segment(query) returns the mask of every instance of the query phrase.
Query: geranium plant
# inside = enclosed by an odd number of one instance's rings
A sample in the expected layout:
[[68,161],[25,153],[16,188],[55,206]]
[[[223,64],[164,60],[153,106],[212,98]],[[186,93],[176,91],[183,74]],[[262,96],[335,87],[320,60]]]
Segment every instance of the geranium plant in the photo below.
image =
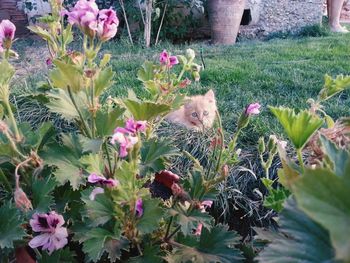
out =
[[[226,148],[219,115],[219,131],[217,137],[222,142],[215,145],[209,169],[202,167],[196,159],[188,153],[184,153],[193,163],[191,174],[178,176],[167,170],[169,157],[181,153],[168,142],[158,138],[155,131],[166,115],[184,103],[186,86],[191,84],[190,77],[199,82],[201,67],[195,63],[195,52],[189,48],[184,55],[173,55],[166,51],[161,52],[158,63],[145,62],[137,75],[150,95],[148,100],[137,98],[131,91],[128,98],[109,98],[103,101],[100,95],[113,84],[114,73],[109,64],[111,54],[98,55],[103,43],[114,37],[118,26],[118,18],[112,9],[99,10],[94,1],[79,0],[71,10],[64,9],[61,1],[51,0],[53,13],[41,20],[47,24],[46,28],[37,26],[29,28],[48,42],[52,63],[47,80],[32,96],[44,104],[53,112],[72,122],[76,128],[76,132],[59,134],[50,123],[44,123],[34,131],[27,123],[20,123],[15,120],[10,99],[10,83],[15,71],[8,61],[11,54],[15,54],[11,49],[15,28],[11,22],[3,21],[0,26],[0,39],[2,55],[0,82],[1,99],[0,142],[0,182],[3,187],[0,202],[0,246],[2,260],[10,259],[24,251],[23,247],[30,247],[38,262],[47,262],[51,260],[76,261],[76,254],[81,255],[86,262],[125,261],[160,262],[164,261],[173,262],[233,262],[242,259],[239,250],[234,247],[239,242],[239,236],[225,225],[215,225],[215,220],[207,213],[215,198],[217,186],[228,176],[228,165],[233,164],[237,156],[235,148],[238,134],[248,123],[250,116],[259,112],[260,105],[251,105],[244,110],[237,133]],[[167,186],[173,195],[168,199],[163,200],[152,194],[148,185],[155,179]],[[72,41],[72,26],[76,26],[83,36],[81,51],[68,51],[67,45]],[[175,67],[181,67],[180,72],[176,74]],[[69,24],[64,24],[66,18]]]

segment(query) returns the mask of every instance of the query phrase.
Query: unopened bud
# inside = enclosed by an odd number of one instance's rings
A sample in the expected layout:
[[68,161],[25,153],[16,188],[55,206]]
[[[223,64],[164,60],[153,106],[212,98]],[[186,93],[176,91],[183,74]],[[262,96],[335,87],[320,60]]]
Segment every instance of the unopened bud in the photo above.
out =
[[272,151],[275,146],[276,148],[276,145],[278,141],[277,137],[274,135],[270,135],[268,143],[268,150],[271,151]]
[[32,209],[33,209],[31,201],[30,201],[25,193],[21,188],[17,188],[14,193],[14,198],[16,206],[23,211],[26,212]]
[[187,49],[186,51],[186,55],[189,60],[193,60],[195,57],[195,51],[192,49]]
[[229,176],[229,168],[227,164],[225,164],[222,168],[222,174],[225,178]]
[[264,139],[263,137],[260,137],[258,143],[258,148],[259,154],[263,154],[264,153],[266,149]]
[[200,79],[200,75],[198,71],[194,71],[192,74],[195,81],[198,82]]
[[8,127],[6,123],[4,121],[0,121],[0,133],[6,133],[8,131]]

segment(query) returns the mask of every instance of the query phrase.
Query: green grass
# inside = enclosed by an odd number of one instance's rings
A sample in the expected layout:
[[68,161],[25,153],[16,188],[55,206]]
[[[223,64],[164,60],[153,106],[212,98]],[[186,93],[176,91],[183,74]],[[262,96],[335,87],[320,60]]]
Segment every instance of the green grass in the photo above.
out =
[[[326,37],[294,39],[277,39],[264,42],[243,42],[231,47],[220,47],[196,44],[189,46],[198,52],[202,47],[206,68],[201,75],[201,82],[190,87],[190,94],[202,93],[211,88],[215,90],[220,111],[222,115],[225,128],[233,131],[240,111],[249,103],[257,101],[263,105],[263,113],[252,121],[252,127],[246,134],[245,139],[255,141],[260,135],[267,135],[273,132],[281,133],[281,129],[269,111],[268,105],[281,105],[290,107],[303,108],[308,107],[306,100],[317,95],[323,84],[323,78],[325,73],[335,76],[339,74],[349,74],[350,70],[350,35],[333,35]],[[113,95],[126,94],[127,89],[134,89],[140,95],[144,94],[140,83],[136,78],[137,70],[144,60],[157,60],[159,51],[165,48],[175,54],[181,53],[188,46],[167,46],[149,50],[136,48],[121,47],[109,45],[106,49],[112,52],[113,56],[112,64],[117,73],[116,83],[111,91]],[[330,115],[336,118],[343,116],[349,116],[350,110],[350,100],[349,93],[347,92],[330,100],[326,105],[326,109]]]
[[[157,61],[159,53],[165,48],[175,54],[183,53],[187,47],[191,47],[198,53],[202,48],[206,68],[201,75],[201,83],[194,83],[189,90],[190,94],[196,94],[203,93],[212,87],[215,91],[220,111],[222,115],[225,128],[230,131],[234,130],[238,116],[244,107],[249,103],[259,101],[263,106],[263,111],[261,115],[255,118],[242,140],[246,141],[255,142],[260,135],[268,135],[275,132],[281,133],[280,127],[269,111],[268,105],[276,106],[281,105],[290,107],[303,108],[308,107],[306,100],[317,95],[323,84],[323,77],[325,73],[335,76],[339,74],[350,74],[350,35],[337,35],[331,34],[330,36],[313,38],[285,39],[275,39],[263,42],[259,41],[242,42],[230,47],[220,47],[203,44],[197,44],[189,46],[175,46],[168,44],[156,48],[148,49],[137,47],[131,47],[124,41],[109,43],[104,50],[113,54],[111,63],[117,75],[115,84],[108,93],[112,95],[126,95],[128,89],[133,89],[140,97],[146,94],[136,76],[140,66],[146,59]],[[330,100],[326,105],[326,109],[330,115],[336,118],[350,115],[350,100],[349,93],[347,92]],[[18,46],[23,48],[23,43],[18,42]]]

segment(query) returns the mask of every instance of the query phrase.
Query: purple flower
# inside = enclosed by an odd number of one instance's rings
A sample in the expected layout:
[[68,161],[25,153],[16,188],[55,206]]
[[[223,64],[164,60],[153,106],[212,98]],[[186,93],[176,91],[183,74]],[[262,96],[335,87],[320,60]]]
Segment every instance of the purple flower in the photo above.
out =
[[160,54],[160,58],[159,59],[160,63],[165,65],[169,68],[170,68],[174,65],[178,64],[179,62],[176,56],[170,56],[166,50],[162,50],[164,51]]
[[51,67],[53,63],[51,58],[50,57],[46,59],[46,65],[49,67]]
[[[128,150],[132,148],[138,141],[138,137],[136,136],[134,136],[128,133],[126,129],[122,128],[118,129],[117,127],[117,132],[114,133],[110,141],[112,143],[111,144],[115,145],[116,142],[118,142],[120,146],[120,154],[119,152],[120,157],[124,157],[128,155]],[[126,131],[121,131],[123,129]]]
[[97,175],[96,173],[91,173],[88,177],[88,182],[93,183],[91,184],[96,184],[98,183],[102,185],[106,185],[108,187],[112,188],[118,186],[119,183],[118,180],[112,179],[106,179],[105,177]]
[[67,229],[62,225],[65,223],[64,218],[60,215],[53,211],[46,214],[41,214],[35,213],[30,221],[30,224],[34,232],[41,232],[41,234],[36,236],[29,242],[29,246],[32,248],[42,247],[43,250],[47,250],[50,255],[53,251],[64,247],[68,242],[68,234]]
[[140,218],[141,216],[142,218],[143,212],[143,202],[141,198],[138,198],[136,201],[135,206],[135,210],[136,216]]
[[118,19],[115,11],[111,9],[104,9],[100,11],[99,10],[97,33],[102,42],[107,41],[114,37],[116,35],[118,26],[119,24],[119,19]]
[[248,115],[256,115],[260,113],[260,109],[261,105],[258,103],[255,103],[248,105],[245,112],[247,116]]
[[94,202],[96,195],[101,194],[105,193],[104,192],[104,189],[100,187],[96,187],[96,189],[95,187],[89,196],[89,198],[92,202],[93,200]]

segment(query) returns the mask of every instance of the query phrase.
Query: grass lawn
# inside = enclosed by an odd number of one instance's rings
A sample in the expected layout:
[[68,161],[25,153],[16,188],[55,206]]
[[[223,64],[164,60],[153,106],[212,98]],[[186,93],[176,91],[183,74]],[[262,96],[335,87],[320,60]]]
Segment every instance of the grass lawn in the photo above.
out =
[[[230,47],[223,47],[209,46],[205,44],[190,45],[198,53],[202,48],[206,69],[201,73],[202,78],[200,83],[195,83],[190,89],[191,94],[203,93],[211,87],[215,90],[220,111],[222,115],[225,128],[229,130],[234,129],[238,116],[247,103],[258,101],[263,105],[263,113],[253,121],[250,130],[246,131],[245,141],[255,142],[260,135],[268,135],[274,132],[280,133],[281,129],[268,109],[268,105],[279,105],[304,108],[308,106],[306,100],[310,97],[316,96],[323,84],[323,77],[325,73],[335,76],[339,74],[350,74],[350,34],[346,35],[331,35],[326,37],[314,38],[286,39],[276,39],[265,42],[242,42]],[[127,89],[134,89],[139,96],[145,95],[141,85],[136,76],[138,69],[145,59],[158,60],[158,54],[165,48],[175,54],[180,54],[189,46],[175,46],[169,45],[147,50],[139,47],[132,47],[117,42],[108,44],[105,48],[113,54],[112,64],[117,74],[116,83],[110,91],[112,95],[126,94]],[[350,100],[349,91],[329,101],[326,108],[331,116],[336,117],[350,115]]]

